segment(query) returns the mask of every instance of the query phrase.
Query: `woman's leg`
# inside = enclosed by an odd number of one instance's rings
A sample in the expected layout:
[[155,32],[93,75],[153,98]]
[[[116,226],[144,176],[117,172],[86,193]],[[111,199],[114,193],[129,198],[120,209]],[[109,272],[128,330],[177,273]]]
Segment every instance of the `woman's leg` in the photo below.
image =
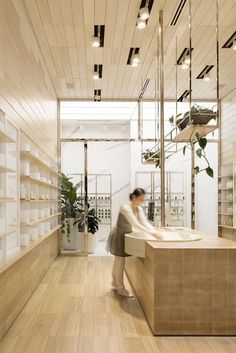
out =
[[114,259],[112,271],[112,286],[117,289],[119,290],[123,288],[124,288],[124,284],[123,275],[124,271],[125,259],[124,257],[114,256]]
[[134,296],[133,295],[129,293],[124,284],[124,277],[125,261],[125,257],[123,257],[115,256],[113,267],[113,271],[112,271],[114,275],[113,280],[113,284],[117,283],[116,284],[116,287],[119,295],[130,298]]
[[123,289],[125,289],[124,282],[124,273],[125,261],[125,257],[116,256],[115,259],[115,275],[117,288],[118,292]]

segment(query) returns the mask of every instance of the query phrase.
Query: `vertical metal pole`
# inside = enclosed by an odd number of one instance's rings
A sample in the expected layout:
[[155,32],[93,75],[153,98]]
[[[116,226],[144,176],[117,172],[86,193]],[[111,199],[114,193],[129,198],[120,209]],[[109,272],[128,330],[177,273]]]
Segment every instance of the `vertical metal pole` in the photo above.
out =
[[110,173],[110,231],[112,228],[112,176]]
[[84,144],[84,251],[87,255],[88,249],[88,179],[87,160],[87,150],[88,146],[87,145],[87,141],[85,141]]
[[177,49],[177,36],[176,38],[176,58],[175,62],[176,60],[175,65],[176,69],[175,72],[176,76],[175,78],[176,84],[176,88],[175,86],[176,90],[176,114],[174,123],[176,127],[176,122],[177,118],[176,117],[178,113],[178,80],[177,82],[178,76],[178,69],[177,60],[178,56]]
[[138,104],[138,139],[142,140],[141,139],[141,109],[140,104],[141,106],[141,102],[139,99]]
[[[191,228],[195,230],[195,174],[194,170],[195,164],[195,146],[191,141]],[[191,0],[189,0],[189,52],[190,59],[189,70],[189,121],[191,121],[191,114],[192,94],[192,49],[191,51],[192,45],[192,23],[191,4]]]
[[165,227],[165,159],[165,154],[164,147],[165,149],[164,138],[164,59],[163,36],[163,11],[160,11],[159,14],[159,65],[160,75],[159,73],[160,81],[159,79],[160,87],[160,141],[161,139],[160,148],[160,157],[161,161],[160,165],[161,169],[161,227]]
[[220,116],[219,117],[220,111],[219,107],[220,103],[220,95],[219,84],[220,80],[219,61],[219,0],[216,0],[216,57],[217,61],[216,65],[217,71],[216,79],[217,87],[217,124],[219,124]]
[[[61,131],[60,114],[60,102],[61,101],[57,100],[57,165],[59,173],[61,173]],[[58,233],[59,233],[58,246],[58,254],[61,254],[61,228]],[[61,199],[61,192],[60,189],[58,194],[60,201]],[[62,223],[61,222],[61,216],[58,217],[58,222]],[[60,203],[59,206],[61,207]],[[59,209],[58,212],[60,212]],[[61,183],[61,180],[60,181]]]
[[[222,135],[221,124],[221,115],[220,96],[220,92],[219,88],[220,78],[219,72],[220,66],[219,68],[220,63],[219,50],[219,0],[216,0],[216,61],[216,72],[217,102],[217,124],[219,128],[218,151],[218,175],[222,175],[221,168],[221,156],[222,144],[221,139]],[[218,228],[218,236],[222,236],[222,228]],[[235,224],[233,219],[233,227],[235,227]],[[233,181],[233,185],[235,185],[234,179]],[[234,174],[234,169],[233,170],[233,176]],[[234,164],[233,163],[233,168],[234,168]]]

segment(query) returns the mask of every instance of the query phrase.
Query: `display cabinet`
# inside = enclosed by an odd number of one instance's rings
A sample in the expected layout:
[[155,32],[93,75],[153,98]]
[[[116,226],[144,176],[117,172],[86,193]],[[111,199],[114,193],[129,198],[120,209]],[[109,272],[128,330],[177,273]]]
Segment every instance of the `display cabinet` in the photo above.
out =
[[[186,206],[186,202],[184,182],[184,172],[165,172],[165,183],[166,187],[165,196],[165,220],[166,226],[186,226],[186,211],[185,213]],[[161,203],[160,180],[160,172],[136,172],[136,181],[135,183],[136,187],[141,187],[146,190],[147,194],[143,208],[146,215],[149,220],[152,221],[155,226],[160,226],[161,218]]]
[[57,171],[57,165],[55,161],[50,158],[35,144],[25,135],[21,132],[20,139],[20,230],[20,242],[21,246],[27,246],[30,242],[35,240],[39,237],[55,231],[58,227],[59,223],[59,217],[61,213],[57,206],[59,201],[58,197],[60,189],[59,183],[60,175]]
[[18,160],[17,156],[18,136],[18,130],[9,120],[3,111],[0,110],[0,263],[4,261],[13,251],[19,248],[19,205],[18,196],[19,192],[18,177]]
[[226,227],[233,228],[235,223],[234,214],[233,216],[234,202],[234,180],[233,175],[226,175],[224,176],[219,176],[218,191],[219,189],[218,202],[218,223],[220,227]]

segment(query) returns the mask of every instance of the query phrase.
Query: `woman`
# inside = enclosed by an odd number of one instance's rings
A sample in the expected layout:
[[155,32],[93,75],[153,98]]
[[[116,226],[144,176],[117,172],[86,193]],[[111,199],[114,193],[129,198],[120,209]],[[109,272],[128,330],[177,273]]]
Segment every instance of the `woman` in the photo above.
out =
[[124,286],[124,278],[125,257],[130,255],[125,253],[124,248],[124,235],[133,231],[140,231],[154,235],[159,236],[156,231],[154,227],[148,222],[140,205],[143,204],[145,197],[145,193],[144,189],[140,188],[136,188],[130,195],[130,202],[122,205],[120,209],[116,226],[109,235],[106,249],[112,253],[115,256],[113,265],[112,274],[112,285],[117,291],[119,295],[126,297],[133,297]]

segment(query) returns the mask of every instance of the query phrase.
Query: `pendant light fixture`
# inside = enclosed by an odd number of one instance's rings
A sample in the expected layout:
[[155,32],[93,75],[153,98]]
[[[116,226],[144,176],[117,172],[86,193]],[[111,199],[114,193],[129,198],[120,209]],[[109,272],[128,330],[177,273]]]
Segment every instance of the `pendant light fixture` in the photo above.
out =
[[204,75],[203,79],[205,82],[210,81],[211,77],[210,79],[210,73],[209,75],[208,73]]
[[183,60],[183,63],[181,65],[181,69],[184,70],[188,69],[189,65],[188,67],[188,63],[187,65]]
[[135,53],[137,54],[133,54],[131,61],[132,68],[133,67],[137,67],[139,65],[140,61],[139,54]]
[[134,55],[133,53],[132,60],[132,64],[135,63],[139,64],[140,61],[139,54],[135,53]]
[[93,74],[93,78],[94,80],[98,80],[99,78],[99,73],[96,71],[94,71]]
[[146,6],[142,8],[141,8],[139,12],[140,19],[142,20],[146,20],[148,19],[150,15],[149,10],[147,6]]
[[93,48],[97,48],[100,47],[100,38],[97,36],[93,36],[92,42],[92,46]]
[[146,21],[140,18],[138,18],[136,27],[139,29],[144,29],[146,26]]
[[185,64],[190,65],[190,56],[188,53],[185,57],[184,62]]
[[232,50],[236,51],[236,39],[235,39],[232,44]]

